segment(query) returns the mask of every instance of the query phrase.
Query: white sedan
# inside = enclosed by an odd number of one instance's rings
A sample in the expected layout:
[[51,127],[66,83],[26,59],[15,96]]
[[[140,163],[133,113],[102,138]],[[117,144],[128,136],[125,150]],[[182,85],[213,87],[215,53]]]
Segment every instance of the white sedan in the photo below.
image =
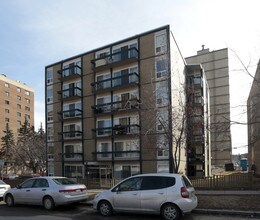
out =
[[43,205],[45,209],[50,210],[55,209],[55,206],[64,205],[86,201],[88,197],[87,192],[87,187],[83,184],[79,184],[65,177],[35,177],[37,178],[32,178],[25,181],[18,186],[9,190],[5,193],[3,198],[7,206],[13,206],[17,204]]
[[6,191],[10,189],[11,189],[10,185],[7,184],[1,180],[0,181],[0,202],[3,198],[3,196]]

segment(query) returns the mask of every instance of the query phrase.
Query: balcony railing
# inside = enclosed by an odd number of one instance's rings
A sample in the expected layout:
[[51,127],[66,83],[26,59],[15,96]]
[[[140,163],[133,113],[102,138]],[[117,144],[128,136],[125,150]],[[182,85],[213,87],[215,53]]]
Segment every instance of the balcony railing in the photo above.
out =
[[78,161],[82,160],[83,156],[83,153],[64,153],[64,160],[69,161]]
[[140,155],[140,151],[119,151],[111,152],[113,151],[110,151],[106,152],[98,152],[94,153],[97,155],[97,160],[101,161],[102,160],[112,160],[112,155],[114,158],[114,160],[135,160],[139,159]]
[[79,109],[74,109],[72,110],[68,110],[60,112],[60,115],[61,113],[63,119],[79,118],[81,118],[83,113],[83,111]]
[[82,138],[83,132],[81,131],[69,131],[65,132],[62,132],[60,133],[62,136],[64,140],[65,140],[81,139]]
[[92,68],[95,69],[105,66],[112,67],[116,65],[118,63],[125,61],[125,62],[138,59],[138,52],[137,48],[128,48],[130,49],[120,51],[115,53],[111,54],[98,58],[94,59],[91,61],[92,65]]
[[92,108],[94,112],[94,114],[98,115],[99,114],[115,112],[121,111],[125,111],[130,110],[139,109],[140,104],[140,100],[138,99],[131,99],[127,101],[120,101],[108,103],[101,104],[92,106]]
[[60,92],[58,92],[62,95],[62,99],[66,99],[70,98],[81,97],[82,95],[82,89],[78,87],[73,88],[65,89]]
[[58,71],[61,75],[61,80],[63,81],[69,79],[80,77],[82,73],[82,68],[80,66],[76,65],[73,65]]
[[110,136],[112,135],[116,136],[117,135],[128,135],[139,134],[140,132],[140,125],[136,124],[131,124],[133,125],[116,125],[113,127],[108,127],[92,129],[96,134],[96,137]]
[[93,83],[91,83],[92,89],[93,87],[93,92],[96,92],[107,89],[119,87],[130,85],[138,85],[139,83],[139,74],[135,72],[134,72],[132,73],[131,73],[115,77],[98,81]]

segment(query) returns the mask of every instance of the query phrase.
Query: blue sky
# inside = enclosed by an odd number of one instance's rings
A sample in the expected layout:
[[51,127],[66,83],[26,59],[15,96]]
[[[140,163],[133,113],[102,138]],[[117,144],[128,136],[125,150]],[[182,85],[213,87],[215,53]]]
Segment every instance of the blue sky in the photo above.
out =
[[[212,50],[216,50],[228,47],[233,49],[238,54],[245,64],[250,66],[249,70],[254,74],[256,65],[259,59],[260,51],[260,20],[257,15],[260,7],[260,1],[254,0],[245,1],[237,0],[211,0],[126,0],[44,0],[0,0],[0,72],[15,80],[19,80],[35,88],[35,123],[36,129],[44,119],[44,67],[65,58],[79,54],[115,41],[165,25],[169,23],[184,57],[195,55],[197,50],[201,49],[202,43]],[[245,106],[252,79],[242,71],[236,71],[242,68],[232,52],[230,58],[232,65],[230,65],[230,84],[232,119],[246,121]],[[232,126],[232,139],[234,147],[241,152],[247,150],[243,146],[247,144],[246,135],[246,126]],[[243,108],[236,108],[239,104]]]

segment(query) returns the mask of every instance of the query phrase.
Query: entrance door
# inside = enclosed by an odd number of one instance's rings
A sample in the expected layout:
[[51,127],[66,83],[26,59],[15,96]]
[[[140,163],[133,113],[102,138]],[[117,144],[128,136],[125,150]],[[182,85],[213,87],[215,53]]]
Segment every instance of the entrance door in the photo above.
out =
[[102,187],[109,188],[111,187],[112,173],[112,169],[110,168],[100,168],[100,186]]

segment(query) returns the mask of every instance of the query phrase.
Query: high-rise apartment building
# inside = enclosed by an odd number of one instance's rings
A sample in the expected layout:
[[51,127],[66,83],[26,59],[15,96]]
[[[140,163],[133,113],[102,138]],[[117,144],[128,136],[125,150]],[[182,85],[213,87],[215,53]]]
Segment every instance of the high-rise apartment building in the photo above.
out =
[[198,51],[197,55],[186,58],[187,64],[201,64],[205,72],[208,83],[210,94],[210,124],[211,146],[212,166],[219,167],[224,167],[226,163],[231,162],[231,156],[232,148],[231,144],[230,121],[230,106],[229,83],[229,73],[228,52],[227,48],[210,52],[209,49],[204,49],[204,45],[202,50]]
[[259,62],[253,82],[249,95],[247,103],[248,129],[248,158],[249,168],[255,168],[255,172],[259,175],[260,175],[260,160],[259,162],[260,154],[260,102],[260,62]]
[[0,101],[1,105],[0,106],[1,117],[0,118],[0,137],[4,136],[4,130],[6,130],[6,124],[8,124],[10,129],[13,131],[14,137],[17,137],[18,128],[19,129],[26,119],[30,125],[34,125],[34,92],[33,88],[25,84],[18,81],[13,80],[9,78],[6,75],[2,74],[0,76],[0,94],[1,92]]
[[207,176],[211,176],[211,152],[210,129],[210,122],[209,118],[210,112],[210,95],[206,77],[204,70],[200,64],[196,64],[192,65],[186,65],[186,89],[187,103],[186,107],[187,127],[187,175],[190,177],[195,177],[197,178]]
[[[48,175],[62,175],[70,177],[95,177],[104,179],[113,177],[119,179],[139,173],[160,172],[174,172],[174,161],[179,163],[179,172],[186,172],[186,139],[181,130],[177,126],[183,125],[181,120],[185,112],[185,63],[168,25],[164,26],[93,50],[46,66],[46,119],[48,166]],[[169,134],[182,135],[180,140],[175,139]],[[178,161],[172,155],[180,154]],[[180,147],[176,153],[176,146],[177,141]]]

